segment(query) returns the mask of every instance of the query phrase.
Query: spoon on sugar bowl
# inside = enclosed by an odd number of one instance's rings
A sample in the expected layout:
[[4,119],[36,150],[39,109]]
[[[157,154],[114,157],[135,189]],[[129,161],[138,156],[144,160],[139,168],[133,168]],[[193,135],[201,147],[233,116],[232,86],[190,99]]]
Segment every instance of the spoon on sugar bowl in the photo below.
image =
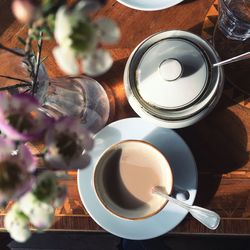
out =
[[235,62],[243,60],[248,59],[250,58],[250,52],[246,52],[246,53],[241,54],[225,60],[221,61],[217,63],[215,63],[211,66],[214,67],[221,66]]

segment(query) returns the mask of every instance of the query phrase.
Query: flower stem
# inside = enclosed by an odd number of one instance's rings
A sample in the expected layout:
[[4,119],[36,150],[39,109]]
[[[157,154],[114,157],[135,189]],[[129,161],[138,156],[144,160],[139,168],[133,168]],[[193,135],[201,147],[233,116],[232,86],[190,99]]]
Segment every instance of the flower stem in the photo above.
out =
[[32,26],[30,26],[28,30],[28,36],[25,41],[25,54],[24,56],[27,61],[27,63],[30,68],[29,67],[30,76],[33,80],[34,76],[34,65],[33,61],[32,44],[32,37],[34,30]]
[[0,43],[0,49],[2,49],[9,52],[18,56],[22,57],[25,55],[21,52],[19,52],[14,49],[11,49],[7,47]]
[[35,73],[34,79],[33,82],[32,91],[32,95],[34,95],[37,89],[38,83],[37,78],[38,80],[39,69],[41,62],[41,56],[43,43],[43,39],[42,38],[43,34],[44,33],[40,32],[40,37],[38,41],[38,50],[36,58]]
[[31,26],[28,30],[28,35],[25,41],[25,55],[31,54],[30,53],[31,51],[32,37],[34,31],[32,27]]
[[28,83],[22,83],[20,84],[13,85],[11,86],[1,87],[0,90],[1,91],[9,90],[23,87],[30,87],[32,86]]
[[14,77],[2,75],[0,75],[1,78],[12,79],[10,80],[20,81],[20,82],[32,85],[32,83],[25,80]]

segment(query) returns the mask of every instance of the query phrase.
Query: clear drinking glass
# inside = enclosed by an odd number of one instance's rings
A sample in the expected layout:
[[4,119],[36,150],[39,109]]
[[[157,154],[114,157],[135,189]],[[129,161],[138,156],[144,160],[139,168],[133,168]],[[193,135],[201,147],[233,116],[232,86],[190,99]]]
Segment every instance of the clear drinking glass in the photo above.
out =
[[227,38],[235,40],[244,41],[249,38],[250,38],[250,0],[219,0],[219,13],[218,26],[219,28]]

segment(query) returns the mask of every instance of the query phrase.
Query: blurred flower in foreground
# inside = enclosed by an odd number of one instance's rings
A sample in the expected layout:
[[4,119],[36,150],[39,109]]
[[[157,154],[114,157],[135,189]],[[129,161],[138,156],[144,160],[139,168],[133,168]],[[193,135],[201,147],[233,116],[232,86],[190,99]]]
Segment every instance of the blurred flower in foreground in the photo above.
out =
[[38,110],[39,105],[35,98],[27,94],[22,94],[11,96],[3,94],[0,94],[0,129],[2,133],[12,140],[23,141],[31,140],[41,136],[50,122],[50,119]]
[[1,148],[0,157],[0,205],[5,203],[10,199],[16,199],[18,198],[31,189],[35,182],[35,178],[32,174],[36,168],[36,161],[34,157],[33,157],[31,153],[25,145],[20,145],[17,150],[17,154],[12,154],[16,148],[14,143],[6,139],[0,137],[0,150]]
[[[36,185],[32,191],[26,194],[18,201],[21,211],[28,217],[30,221],[37,229],[42,230],[49,228],[52,225],[54,217],[54,212],[55,208],[61,206],[66,196],[66,187],[59,184],[58,182],[62,177],[60,173],[49,171],[45,171],[38,176]],[[60,199],[60,203],[56,202]],[[64,190],[64,192],[61,191]]]
[[98,1],[81,1],[72,9],[67,9],[64,5],[59,9],[56,16],[54,36],[59,46],[54,49],[53,52],[56,60],[58,64],[65,73],[73,75],[79,74],[82,71],[91,76],[95,76],[103,74],[112,66],[113,61],[109,52],[100,48],[100,44],[108,44],[107,45],[116,43],[120,37],[120,31],[115,22],[107,18],[100,18],[95,21],[91,21],[88,15],[90,11],[95,10],[93,3],[98,3]]
[[58,169],[68,170],[73,169],[78,169],[86,167],[89,163],[90,159],[88,153],[88,151],[92,149],[93,145],[93,140],[89,132],[84,128],[82,126],[79,119],[69,117],[65,117],[57,121],[52,128],[48,130],[45,137],[45,144],[47,151],[45,154],[45,161],[49,164],[51,168]]
[[18,202],[21,210],[29,219],[31,224],[37,228],[38,229],[43,230],[48,228],[52,225],[54,217],[54,207],[50,204],[44,201],[39,200],[35,195],[33,192],[28,192],[30,193],[26,193],[23,197],[22,196]]
[[12,9],[13,13],[18,20],[22,23],[28,23],[34,20],[38,16],[39,10],[37,7],[39,1],[35,0],[14,0],[12,3]]
[[19,242],[24,242],[32,235],[28,226],[30,222],[35,228],[39,230],[43,230],[47,229],[53,225],[54,216],[55,208],[61,206],[66,196],[66,187],[58,183],[59,180],[65,177],[65,174],[57,173],[50,171],[45,171],[38,176],[36,185],[34,185],[32,191],[28,192],[19,199],[10,209],[5,217],[4,222],[6,228],[10,234],[13,239]]
[[55,207],[57,207],[61,206],[64,201],[66,197],[67,192],[66,187],[58,184],[58,181],[62,179],[68,178],[68,176],[63,172],[44,171],[38,176],[35,188],[34,187],[33,194],[41,201],[47,202],[51,204]]
[[31,232],[29,228],[29,219],[20,209],[17,203],[13,205],[6,215],[4,219],[4,225],[6,229],[10,234],[11,237],[18,242],[24,242],[31,236]]

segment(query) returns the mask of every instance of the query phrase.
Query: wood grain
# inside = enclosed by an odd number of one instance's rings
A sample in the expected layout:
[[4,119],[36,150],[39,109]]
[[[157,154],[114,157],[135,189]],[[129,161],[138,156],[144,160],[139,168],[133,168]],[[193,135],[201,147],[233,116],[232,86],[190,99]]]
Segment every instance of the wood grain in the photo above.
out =
[[[176,131],[181,135],[191,148],[198,166],[199,178],[198,194],[195,203],[217,211],[223,217],[220,227],[215,231],[208,230],[189,216],[171,233],[198,234],[232,234],[239,235],[250,234],[250,165],[249,160],[250,138],[250,132],[249,110],[233,102],[224,95],[215,110],[206,118],[194,126]],[[152,12],[144,12],[130,9],[113,0],[109,0],[107,5],[95,15],[95,19],[104,15],[115,19],[121,28],[122,38],[118,45],[109,48],[115,61],[111,70],[103,76],[96,79],[103,85],[107,92],[111,103],[111,113],[109,122],[136,115],[130,107],[125,96],[123,85],[123,70],[128,57],[137,44],[150,35],[163,30],[181,29],[200,34],[205,17],[214,0],[188,0],[178,5],[165,10]],[[69,195],[62,208],[56,210],[56,220],[52,230],[103,231],[88,215],[80,200],[77,188],[76,173],[71,171],[72,180],[66,181],[69,188]],[[10,12],[9,0],[0,2],[0,42],[14,48],[19,46],[15,36],[25,36],[26,28],[16,22]],[[54,77],[63,75],[57,67],[51,54],[55,42],[45,42],[44,54],[49,56],[46,65],[50,76]],[[0,228],[3,228],[3,216],[7,210],[2,210],[0,214]],[[5,70],[4,63],[0,62],[1,68]],[[185,171],[185,165],[182,170]]]

